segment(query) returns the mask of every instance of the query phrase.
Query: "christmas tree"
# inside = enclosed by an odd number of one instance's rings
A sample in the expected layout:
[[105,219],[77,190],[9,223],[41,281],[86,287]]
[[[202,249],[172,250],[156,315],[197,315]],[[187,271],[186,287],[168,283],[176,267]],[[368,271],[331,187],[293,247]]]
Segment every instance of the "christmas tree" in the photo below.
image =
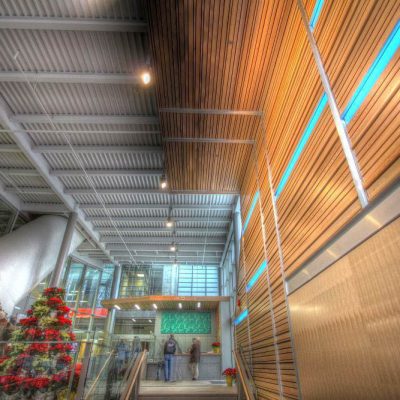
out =
[[74,351],[74,343],[75,337],[71,329],[71,321],[68,317],[69,310],[64,301],[64,289],[58,288],[49,288],[44,290],[42,295],[27,312],[27,317],[20,320],[18,328],[13,333],[4,355],[0,355],[0,392],[20,398],[26,399],[39,398],[41,393],[48,394],[47,398],[55,397],[55,394],[68,386],[71,375],[72,359],[71,355]]

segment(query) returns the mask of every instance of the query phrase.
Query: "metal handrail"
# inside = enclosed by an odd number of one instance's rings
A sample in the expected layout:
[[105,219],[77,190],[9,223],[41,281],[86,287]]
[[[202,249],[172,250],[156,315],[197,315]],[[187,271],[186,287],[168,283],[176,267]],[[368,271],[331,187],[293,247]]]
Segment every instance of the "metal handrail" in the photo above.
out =
[[252,377],[250,371],[244,358],[241,350],[241,348],[239,352],[235,350],[233,352],[235,360],[239,375],[245,395],[247,400],[257,400],[257,391]]
[[[120,400],[129,400],[136,383],[138,382],[135,389],[136,394],[138,395],[140,378],[139,375],[142,369],[142,367],[147,357],[147,350],[142,351],[144,352],[139,353],[134,362],[131,368],[127,377],[127,384],[122,394],[121,395]],[[139,376],[139,381],[137,380]]]
[[98,374],[95,380],[90,388],[84,398],[85,400],[89,399],[92,393],[96,387],[103,372],[106,368],[110,362],[112,358],[115,354],[115,350],[112,350],[109,355],[106,361],[101,369]]

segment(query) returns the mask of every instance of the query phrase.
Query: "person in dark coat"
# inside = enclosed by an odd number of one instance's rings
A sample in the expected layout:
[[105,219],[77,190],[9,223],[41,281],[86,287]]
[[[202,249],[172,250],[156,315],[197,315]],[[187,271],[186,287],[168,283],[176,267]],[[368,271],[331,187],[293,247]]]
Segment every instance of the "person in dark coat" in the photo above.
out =
[[192,345],[190,349],[190,358],[189,363],[192,374],[192,380],[198,380],[199,376],[199,369],[200,357],[201,349],[200,340],[197,338],[193,338],[192,343]]

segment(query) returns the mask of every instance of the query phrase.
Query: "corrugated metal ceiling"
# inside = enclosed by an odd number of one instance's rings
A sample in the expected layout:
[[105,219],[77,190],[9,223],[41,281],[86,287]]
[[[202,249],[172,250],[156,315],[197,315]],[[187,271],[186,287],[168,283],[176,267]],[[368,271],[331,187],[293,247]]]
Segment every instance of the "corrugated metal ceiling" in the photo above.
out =
[[[48,114],[80,116],[94,115],[101,116],[157,116],[157,110],[154,87],[144,88],[135,84],[34,82],[30,85],[21,78],[22,73],[14,58],[18,51],[18,62],[24,72],[112,74],[138,75],[148,62],[150,53],[148,36],[146,32],[59,30],[27,29],[0,29],[0,72],[16,72],[19,78],[14,81],[0,81],[0,94],[13,114],[25,114],[46,115],[36,96],[38,96]],[[73,146],[154,146],[155,152],[95,151],[79,152],[79,157],[86,170],[107,170],[107,175],[92,176],[91,180],[97,189],[159,189],[160,176],[108,175],[111,170],[164,170],[164,155],[158,151],[162,146],[159,124],[100,124],[90,123],[52,124],[45,123],[20,123],[21,130],[27,132],[33,146],[66,146],[70,140]],[[229,228],[229,223],[213,222],[213,218],[231,219],[231,209],[237,197],[233,195],[165,194],[120,194],[117,190],[111,194],[101,195],[100,201],[108,204],[106,213],[99,204],[99,198],[92,194],[72,195],[87,217],[104,217],[108,215],[126,218],[126,221],[118,221],[117,225],[122,228],[148,227],[161,229],[157,232],[121,232],[125,238],[173,238],[172,232],[165,231],[165,219],[169,216],[186,218],[185,222],[177,222],[176,238],[197,238],[201,244],[205,237],[224,239]],[[125,0],[75,0],[68,2],[48,0],[0,0],[0,12],[1,16],[36,18],[66,18],[117,21],[144,21],[144,14],[139,1]],[[3,186],[12,187],[14,193],[23,203],[56,204],[61,202],[57,195],[46,193],[23,193],[17,188],[49,188],[46,180],[39,176],[8,175],[3,172],[0,177]],[[71,152],[46,152],[42,153],[50,174],[52,170],[79,170],[79,165]],[[0,168],[16,168],[35,169],[23,152],[8,152],[0,150]],[[66,189],[90,188],[90,183],[83,175],[57,177]],[[14,144],[12,132],[0,132],[0,144]],[[120,239],[114,229],[101,233],[100,239],[115,237],[119,243]],[[158,217],[161,221],[133,222],[132,217]],[[92,221],[95,227],[108,227],[111,223],[106,221]],[[134,208],[134,204],[149,205],[149,208]],[[68,141],[60,131],[67,131]],[[193,208],[182,209],[187,204]],[[161,204],[164,208],[153,208]]]

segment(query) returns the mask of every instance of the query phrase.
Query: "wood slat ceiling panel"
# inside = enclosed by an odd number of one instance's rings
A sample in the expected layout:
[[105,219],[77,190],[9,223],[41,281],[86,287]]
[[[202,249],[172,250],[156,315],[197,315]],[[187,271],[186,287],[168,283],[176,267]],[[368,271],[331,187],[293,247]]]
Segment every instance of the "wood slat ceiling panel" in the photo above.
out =
[[331,115],[328,109],[325,109],[289,180],[277,203],[280,222],[282,246],[287,273],[291,273],[314,252],[330,239],[360,208],[352,180]]
[[161,113],[160,116],[163,133],[166,138],[174,137],[191,138],[210,138],[214,139],[218,138],[231,139],[249,140],[253,139],[256,134],[259,130],[261,125],[261,120],[259,116],[239,115],[208,115],[190,114],[168,113]]
[[251,146],[236,144],[194,143],[166,143],[165,147],[166,151],[166,162],[170,184],[173,190],[191,190],[218,191],[222,192],[227,191],[238,191],[244,175],[245,169],[249,161],[251,154]]

